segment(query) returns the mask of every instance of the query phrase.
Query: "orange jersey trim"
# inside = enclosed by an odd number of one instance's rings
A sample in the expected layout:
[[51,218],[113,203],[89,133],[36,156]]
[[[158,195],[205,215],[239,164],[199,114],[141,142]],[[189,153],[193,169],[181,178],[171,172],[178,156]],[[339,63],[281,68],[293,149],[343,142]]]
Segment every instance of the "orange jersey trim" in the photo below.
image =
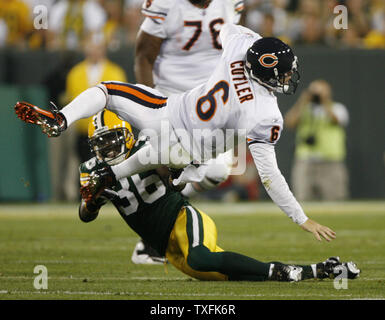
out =
[[167,99],[159,99],[150,97],[141,92],[138,91],[132,88],[126,86],[115,84],[105,84],[108,90],[116,90],[124,92],[131,94],[140,99],[153,104],[165,104],[167,101]]

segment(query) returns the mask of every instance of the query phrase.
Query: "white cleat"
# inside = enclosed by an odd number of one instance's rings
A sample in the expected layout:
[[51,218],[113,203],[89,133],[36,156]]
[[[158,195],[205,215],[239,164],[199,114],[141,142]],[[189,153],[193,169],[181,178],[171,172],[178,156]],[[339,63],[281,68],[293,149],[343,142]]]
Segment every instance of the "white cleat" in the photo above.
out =
[[165,263],[166,259],[165,257],[162,257],[157,254],[154,249],[148,247],[141,241],[139,241],[136,245],[132,255],[131,259],[134,264],[145,264],[156,265],[160,265]]

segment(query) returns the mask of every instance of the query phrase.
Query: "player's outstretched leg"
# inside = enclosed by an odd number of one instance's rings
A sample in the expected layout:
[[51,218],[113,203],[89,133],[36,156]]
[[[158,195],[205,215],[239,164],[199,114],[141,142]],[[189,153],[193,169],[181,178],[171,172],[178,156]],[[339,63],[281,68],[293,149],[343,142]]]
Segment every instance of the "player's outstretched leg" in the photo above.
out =
[[215,224],[209,216],[191,206],[186,206],[180,212],[173,228],[166,253],[167,259],[177,268],[183,272],[197,279],[206,280],[254,281],[283,281],[294,282],[304,280],[317,278],[319,279],[332,278],[338,275],[346,268],[348,278],[353,279],[358,276],[360,272],[353,262],[342,263],[338,257],[332,257],[323,262],[303,266],[290,264],[286,264],[279,262],[262,262],[247,256],[234,252],[224,251],[216,245],[217,233]]
[[203,245],[191,248],[187,258],[187,263],[193,270],[203,272],[218,272],[227,276],[229,281],[276,281],[295,282],[303,280],[302,274],[303,268],[299,266],[284,264],[279,262],[269,263],[265,263],[244,255],[233,252],[224,251],[222,252],[213,252]]
[[51,111],[44,110],[38,107],[26,102],[22,101],[23,102],[17,102],[14,108],[17,115],[21,120],[27,123],[35,124],[41,127],[42,131],[50,137],[55,137],[59,136],[61,132],[65,130],[67,125],[65,118],[58,110],[55,106],[51,107]]

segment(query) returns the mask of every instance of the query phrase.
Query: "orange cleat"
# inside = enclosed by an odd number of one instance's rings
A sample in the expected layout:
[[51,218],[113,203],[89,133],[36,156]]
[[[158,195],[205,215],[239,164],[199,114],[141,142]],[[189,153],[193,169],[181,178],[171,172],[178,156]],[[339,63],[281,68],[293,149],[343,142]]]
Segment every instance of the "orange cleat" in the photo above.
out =
[[17,102],[15,106],[15,111],[18,118],[27,123],[35,124],[41,127],[43,132],[50,137],[56,137],[60,135],[60,133],[66,129],[66,121],[64,116],[57,110],[56,106],[52,107],[52,111],[47,111],[40,108],[29,103],[25,102]]

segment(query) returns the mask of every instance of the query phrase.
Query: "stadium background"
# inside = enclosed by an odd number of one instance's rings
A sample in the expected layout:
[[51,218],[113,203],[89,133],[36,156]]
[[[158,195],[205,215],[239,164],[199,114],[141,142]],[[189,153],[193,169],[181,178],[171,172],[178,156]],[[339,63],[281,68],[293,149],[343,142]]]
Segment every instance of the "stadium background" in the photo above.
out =
[[[293,45],[300,61],[301,83],[296,96],[278,96],[282,114],[290,108],[304,88],[314,79],[323,78],[331,83],[335,100],[346,105],[350,114],[350,121],[347,131],[347,163],[350,180],[350,194],[352,199],[376,199],[385,197],[384,100],[383,86],[385,70],[384,1],[321,1],[313,0],[291,1],[287,0],[273,1],[256,1],[248,0],[243,20],[244,24],[265,35],[279,36]],[[54,34],[49,29],[34,29],[33,23],[37,13],[32,10],[41,3],[48,8],[48,14],[59,1],[25,1],[1,1],[0,20],[9,25],[8,39],[3,37],[0,49],[0,114],[2,121],[0,132],[2,151],[0,162],[3,169],[0,181],[0,201],[50,201],[49,154],[46,137],[17,120],[12,107],[17,100],[24,100],[46,107],[50,99],[48,87],[59,86],[69,69],[83,58],[81,44],[74,47],[52,44],[52,37],[60,37],[60,33]],[[142,18],[140,11],[141,1],[104,0],[99,2],[106,15],[101,31],[109,40],[108,57],[124,69],[129,82],[135,82],[133,67],[135,34]],[[277,156],[280,168],[289,183],[294,149],[294,132],[285,129],[277,148]],[[349,30],[330,31],[331,24],[336,15],[332,11],[336,4],[345,4],[348,9]],[[267,198],[264,189],[259,186],[260,194],[254,195],[253,200]],[[55,78],[49,78],[55,70],[59,70]],[[121,38],[122,30],[126,36]]]

